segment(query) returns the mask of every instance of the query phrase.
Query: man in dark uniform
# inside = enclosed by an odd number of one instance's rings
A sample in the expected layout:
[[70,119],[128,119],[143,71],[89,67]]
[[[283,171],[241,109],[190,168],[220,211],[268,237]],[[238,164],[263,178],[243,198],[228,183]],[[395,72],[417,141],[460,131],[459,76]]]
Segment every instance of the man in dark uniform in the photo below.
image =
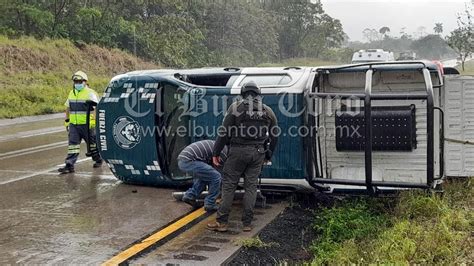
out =
[[[277,138],[276,132],[277,120],[275,115],[271,108],[262,103],[261,91],[255,82],[248,82],[241,87],[241,95],[243,99],[232,104],[227,111],[222,125],[219,130],[219,135],[214,146],[213,155],[213,164],[219,165],[219,157],[224,146],[228,143],[230,144],[227,160],[223,170],[222,191],[222,200],[218,210],[216,222],[210,223],[207,225],[209,229],[223,232],[227,231],[227,224],[236,189],[240,178],[244,177],[244,186],[245,192],[243,201],[244,209],[242,218],[243,226],[243,231],[251,231],[251,224],[253,217],[253,209],[256,201],[258,180],[264,161],[270,161],[273,152],[276,146]],[[265,143],[269,143],[268,148]]]

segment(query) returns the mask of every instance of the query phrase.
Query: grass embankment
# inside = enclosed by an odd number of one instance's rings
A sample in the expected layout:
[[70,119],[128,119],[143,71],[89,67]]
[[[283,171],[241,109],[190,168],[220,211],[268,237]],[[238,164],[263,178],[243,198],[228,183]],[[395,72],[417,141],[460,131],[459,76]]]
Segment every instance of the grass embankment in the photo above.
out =
[[450,181],[444,184],[445,195],[431,195],[418,191],[404,191],[397,199],[347,199],[340,202],[334,207],[326,209],[316,214],[314,227],[318,232],[319,237],[313,244],[311,248],[315,256],[312,264],[368,264],[373,263],[380,264],[471,264],[474,260],[474,237],[472,233],[474,229],[473,213],[474,205],[474,190],[472,179],[464,182],[456,181]]
[[474,60],[469,60],[471,61],[465,62],[465,69],[466,70],[462,71],[462,66],[460,65],[459,64],[456,68],[460,71],[462,75],[474,75]]
[[157,68],[157,66],[143,61],[118,49],[107,49],[94,45],[83,45],[77,46],[67,40],[39,40],[29,37],[25,37],[18,39],[10,39],[0,34],[0,118],[11,118],[19,116],[60,112],[64,110],[63,105],[72,86],[70,78],[75,71],[82,70],[88,74],[91,87],[101,94],[112,76],[132,70]]

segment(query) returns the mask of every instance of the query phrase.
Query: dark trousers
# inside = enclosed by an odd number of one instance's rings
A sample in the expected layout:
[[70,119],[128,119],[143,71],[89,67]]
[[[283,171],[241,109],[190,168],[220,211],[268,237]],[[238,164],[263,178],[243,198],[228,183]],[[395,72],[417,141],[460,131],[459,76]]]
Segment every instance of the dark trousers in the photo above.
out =
[[258,178],[260,174],[265,156],[265,154],[258,151],[257,147],[249,145],[250,146],[231,146],[229,152],[227,160],[224,165],[222,184],[222,200],[217,215],[217,221],[221,223],[227,223],[234,197],[235,191],[238,185],[239,180],[242,176],[244,179],[244,186],[245,192],[243,201],[244,209],[242,220],[245,227],[251,224],[253,217],[253,210],[256,202],[257,192]]
[[[97,151],[95,131],[94,129],[90,129],[85,125],[79,125],[69,124],[68,141],[68,154],[65,161],[66,165],[74,165],[76,162],[80,152],[80,146],[81,140],[83,140],[90,143],[91,151],[93,154],[92,159],[97,162],[101,162],[102,160],[99,155]],[[87,132],[89,129],[89,139],[87,139]]]

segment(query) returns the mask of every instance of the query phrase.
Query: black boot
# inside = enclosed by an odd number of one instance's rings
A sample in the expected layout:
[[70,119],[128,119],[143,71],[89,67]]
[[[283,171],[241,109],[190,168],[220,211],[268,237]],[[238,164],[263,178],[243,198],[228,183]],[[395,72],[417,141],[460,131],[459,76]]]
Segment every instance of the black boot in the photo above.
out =
[[94,165],[93,163],[93,168],[100,168],[102,165],[103,161],[101,160],[97,161],[95,161]]
[[58,172],[62,174],[72,173],[75,172],[74,167],[74,166],[70,164],[66,164],[65,166],[58,169]]

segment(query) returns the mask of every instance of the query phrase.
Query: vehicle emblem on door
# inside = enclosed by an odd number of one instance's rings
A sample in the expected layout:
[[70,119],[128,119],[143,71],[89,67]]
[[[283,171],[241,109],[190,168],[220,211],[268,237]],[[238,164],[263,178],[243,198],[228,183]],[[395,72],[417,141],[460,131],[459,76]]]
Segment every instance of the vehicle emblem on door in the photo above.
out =
[[141,140],[141,132],[140,125],[136,121],[131,118],[127,116],[123,116],[116,119],[113,126],[113,134],[115,142],[123,149],[131,149],[135,147]]

